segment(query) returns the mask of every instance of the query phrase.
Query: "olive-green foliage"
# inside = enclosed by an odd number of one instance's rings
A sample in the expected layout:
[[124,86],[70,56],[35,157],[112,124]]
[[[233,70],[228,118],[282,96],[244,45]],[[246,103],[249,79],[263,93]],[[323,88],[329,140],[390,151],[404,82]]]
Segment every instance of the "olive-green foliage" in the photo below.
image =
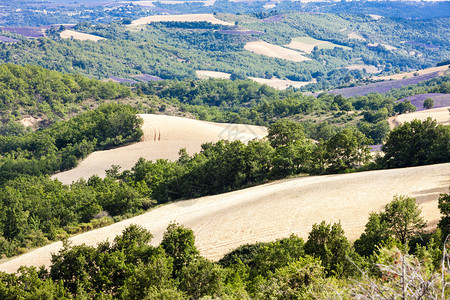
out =
[[83,113],[67,121],[58,122],[45,129],[14,136],[0,136],[0,158],[0,182],[13,178],[21,174],[39,175],[44,174],[51,174],[60,170],[65,170],[75,167],[79,159],[85,158],[89,154],[95,150],[109,148],[140,140],[143,133],[141,129],[142,120],[135,115],[135,110],[129,106],[117,103],[100,105],[97,109]]
[[446,237],[449,233],[450,235],[450,192],[446,194],[441,194],[439,198],[439,204],[438,206],[442,215],[441,220],[440,220],[438,225],[439,227],[442,231],[443,236]]
[[323,221],[319,224],[314,224],[305,245],[305,253],[321,260],[327,276],[348,276],[356,273],[356,268],[348,258],[350,256],[353,260],[357,255],[351,250],[351,245],[347,238],[344,236],[344,232],[340,224],[341,223],[327,224]]
[[0,118],[17,111],[22,115],[31,114],[36,116],[46,114],[51,115],[55,114],[59,118],[64,118],[69,111],[68,106],[74,103],[79,103],[85,100],[100,100],[107,99],[111,100],[128,97],[132,94],[129,88],[122,85],[110,82],[102,82],[97,80],[89,79],[80,75],[63,74],[58,72],[45,69],[41,67],[27,65],[23,66],[11,64],[0,64]]
[[393,168],[424,165],[438,163],[450,162],[450,127],[443,125],[437,125],[436,121],[429,118],[424,121],[414,120],[403,124],[394,129],[389,135],[386,142],[382,148],[386,155],[381,159],[380,163],[388,168]]
[[420,215],[421,211],[415,199],[410,197],[402,196],[395,196],[393,200],[387,204],[384,211],[376,213],[371,213],[364,232],[354,244],[356,250],[359,254],[367,256],[371,255],[377,248],[390,240],[394,239],[400,243],[405,245],[409,239],[419,233],[425,227],[426,223]]

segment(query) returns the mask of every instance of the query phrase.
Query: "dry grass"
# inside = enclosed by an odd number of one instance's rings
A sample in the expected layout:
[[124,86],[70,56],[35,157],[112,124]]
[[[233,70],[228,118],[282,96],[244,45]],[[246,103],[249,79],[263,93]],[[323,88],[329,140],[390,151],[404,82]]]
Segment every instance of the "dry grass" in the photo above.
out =
[[366,69],[366,72],[371,73],[379,73],[380,71],[377,67],[369,65],[361,64],[357,64],[359,65],[353,65],[346,67],[346,69],[353,70],[361,70]]
[[221,79],[230,79],[231,74],[223,72],[212,71],[202,70],[196,70],[197,77],[200,79],[206,79],[210,78]]
[[421,120],[421,121],[425,120],[429,117],[436,120],[438,124],[450,125],[450,116],[449,112],[450,106],[444,107],[425,110],[415,112],[411,113],[403,114],[391,117],[388,119],[391,129],[397,126],[406,122],[410,122],[415,119]]
[[213,14],[186,14],[184,15],[156,15],[142,18],[134,20],[130,26],[138,26],[148,24],[154,22],[166,22],[170,21],[183,22],[199,22],[203,21],[208,22],[213,24],[217,24],[229,26],[234,26],[234,24],[216,19]]
[[385,49],[389,50],[393,50],[397,49],[396,47],[386,44],[373,43],[369,43],[368,45],[367,43],[367,46],[372,47],[377,47],[379,45],[383,46]]
[[[450,163],[418,167],[345,174],[297,178],[284,180],[233,192],[174,203],[159,207],[139,216],[99,229],[77,235],[71,239],[74,245],[82,244],[93,245],[107,239],[111,241],[129,224],[138,224],[150,230],[154,236],[153,244],[158,244],[161,240],[165,229],[170,221],[176,221],[193,229],[196,236],[196,243],[202,255],[215,260],[242,244],[269,241],[289,236],[292,232],[306,239],[313,224],[323,221],[340,222],[349,239],[354,240],[362,233],[370,212],[382,210],[386,204],[392,200],[394,195],[407,195],[416,198],[423,211],[422,215],[428,222],[429,227],[435,227],[440,217],[437,202],[440,193],[448,191],[448,181],[450,177]],[[56,253],[62,245],[58,242],[22,255],[0,265],[0,271],[13,272],[21,265],[33,266],[50,265],[50,253]]]
[[112,164],[121,166],[122,170],[131,169],[140,157],[150,160],[164,159],[175,160],[179,158],[178,152],[181,148],[185,148],[189,154],[199,152],[203,143],[210,142],[216,142],[222,139],[248,141],[255,138],[263,138],[267,133],[266,127],[236,124],[214,123],[178,117],[162,115],[148,115],[140,115],[144,120],[143,130],[144,134],[142,141],[137,143],[126,146],[104,151],[97,151],[91,154],[85,159],[74,169],[56,174],[51,178],[56,178],[65,184],[69,184],[78,179],[83,178],[87,179],[95,174],[104,177],[106,173],[103,171],[110,168]]
[[279,46],[275,45],[262,41],[257,41],[248,43],[243,47],[248,51],[250,51],[254,53],[271,57],[279,58],[297,62],[305,61],[310,59],[304,56],[299,52]]
[[414,74],[423,75],[436,72],[440,72],[440,75],[444,75],[443,74],[450,69],[448,65],[443,65],[445,66],[434,67],[412,72],[402,73],[386,76],[380,76],[375,78],[375,79],[382,80],[389,80],[391,79],[396,80],[400,79],[409,78],[415,76]]
[[359,34],[354,32],[352,32],[348,34],[348,38],[351,39],[355,39],[365,41],[367,40]]
[[86,40],[93,41],[105,40],[105,38],[89,34],[77,32],[72,30],[65,30],[60,33],[60,37],[63,38],[68,39],[72,38],[77,40],[86,41]]
[[315,78],[313,81],[305,82],[286,80],[280,79],[276,77],[272,77],[271,79],[260,78],[252,77],[248,77],[252,80],[261,84],[265,84],[276,89],[280,90],[284,90],[290,87],[299,88],[308,84],[316,82]]
[[302,51],[306,53],[311,53],[313,50],[316,45],[319,49],[332,49],[336,47],[340,47],[348,50],[352,49],[350,47],[334,44],[330,42],[316,39],[309,37],[300,37],[292,39],[291,43],[290,43],[284,46],[286,47]]

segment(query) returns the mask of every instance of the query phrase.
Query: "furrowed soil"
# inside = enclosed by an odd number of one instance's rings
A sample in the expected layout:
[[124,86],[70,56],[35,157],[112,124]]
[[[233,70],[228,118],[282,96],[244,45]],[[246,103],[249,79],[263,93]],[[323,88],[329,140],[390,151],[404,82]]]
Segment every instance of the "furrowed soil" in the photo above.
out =
[[142,114],[140,117],[144,119],[143,130],[144,134],[141,141],[130,145],[109,150],[93,152],[80,163],[76,168],[53,175],[52,178],[57,179],[66,184],[69,184],[81,178],[87,179],[96,174],[101,177],[105,176],[105,170],[110,169],[112,165],[120,165],[122,171],[132,168],[138,160],[142,157],[148,160],[166,159],[174,161],[179,158],[179,150],[184,147],[189,154],[193,154],[201,150],[201,145],[207,142],[216,142],[223,139],[232,141],[236,140],[240,140],[244,142],[257,138],[262,138],[267,135],[267,131],[266,127],[240,124],[214,123],[179,117],[162,115]]
[[[103,228],[80,234],[71,238],[73,245],[85,244],[94,245],[107,239],[111,241],[129,224],[138,224],[150,230],[154,236],[152,243],[156,245],[160,243],[166,227],[172,220],[193,229],[196,237],[196,244],[201,254],[210,259],[216,260],[242,244],[271,241],[294,234],[306,239],[313,224],[321,222],[340,222],[349,240],[356,240],[363,231],[370,212],[382,210],[396,195],[406,195],[416,198],[422,209],[422,215],[428,223],[428,229],[435,228],[440,216],[437,205],[439,194],[448,191],[450,172],[450,163],[426,166],[335,175],[303,177],[279,181],[228,193],[173,203],[156,208],[144,214]],[[0,271],[15,272],[21,265],[32,266],[50,265],[51,253],[57,253],[62,245],[60,241],[30,252],[10,260],[0,265]]]

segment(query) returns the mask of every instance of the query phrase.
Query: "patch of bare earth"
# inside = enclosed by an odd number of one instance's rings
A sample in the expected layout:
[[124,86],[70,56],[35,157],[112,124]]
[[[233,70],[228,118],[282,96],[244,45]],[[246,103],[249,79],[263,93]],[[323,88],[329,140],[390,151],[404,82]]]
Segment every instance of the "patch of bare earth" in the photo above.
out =
[[388,121],[390,125],[391,129],[402,124],[406,122],[410,122],[415,119],[421,120],[421,121],[425,120],[429,117],[436,120],[438,124],[450,125],[450,111],[449,113],[450,106],[446,107],[436,108],[425,110],[394,116],[389,118]]
[[382,76],[376,77],[376,79],[381,80],[388,80],[392,79],[395,80],[413,77],[413,76],[430,74],[431,73],[437,72],[441,73],[438,75],[444,75],[445,72],[449,70],[449,65],[443,65],[445,66],[434,67],[421,70],[404,73],[400,73],[392,75],[386,76]]
[[[170,221],[176,221],[193,229],[196,236],[196,244],[201,254],[208,258],[216,260],[237,247],[246,243],[265,242],[287,237],[293,233],[306,239],[313,224],[321,222],[340,222],[348,238],[354,241],[363,232],[370,212],[382,210],[396,195],[406,195],[416,198],[422,209],[422,215],[428,222],[428,228],[434,228],[440,217],[437,200],[440,193],[448,192],[448,181],[450,177],[450,163],[426,166],[335,175],[304,177],[279,181],[233,192],[174,203],[159,207],[144,214],[103,228],[80,234],[71,238],[73,245],[85,244],[94,245],[107,239],[111,241],[129,224],[138,224],[150,230],[154,234],[153,245],[160,243],[165,229]],[[49,266],[51,253],[55,253],[61,248],[62,242],[57,242],[12,259],[0,265],[0,271],[13,272],[20,266]]]
[[212,71],[202,70],[196,70],[197,77],[200,79],[206,79],[210,78],[221,79],[230,79],[231,74],[223,72]]
[[271,79],[252,77],[248,77],[252,80],[261,84],[265,84],[276,89],[280,90],[284,90],[290,87],[299,88],[308,84],[316,82],[315,78],[312,81],[306,82],[288,80],[284,79],[280,79],[276,77],[272,77]]
[[366,39],[359,34],[354,32],[352,32],[348,34],[348,38],[351,39],[355,39],[363,41],[366,41]]
[[179,157],[179,150],[184,147],[189,154],[200,152],[202,143],[211,142],[216,142],[223,139],[232,141],[239,140],[246,142],[256,138],[263,138],[267,133],[266,127],[238,124],[214,123],[179,117],[160,115],[144,114],[140,117],[144,120],[143,128],[144,134],[142,141],[130,145],[109,150],[93,152],[80,163],[76,168],[53,175],[52,178],[57,179],[66,184],[69,184],[81,178],[87,179],[96,174],[101,177],[105,176],[105,170],[110,169],[111,165],[119,165],[124,170],[131,169],[141,157],[153,161],[160,159],[177,160]]
[[381,72],[380,71],[376,66],[361,64],[357,64],[359,65],[353,65],[346,67],[346,69],[351,70],[363,70],[365,69],[367,73],[372,73],[372,74]]
[[296,62],[306,61],[307,60],[311,60],[307,57],[303,56],[300,52],[289,49],[276,45],[271,44],[264,41],[257,41],[253,42],[249,42],[243,47],[248,51],[258,54],[271,57],[284,59]]
[[223,21],[215,18],[213,14],[186,14],[182,15],[156,15],[142,18],[132,21],[131,26],[138,26],[148,24],[154,22],[167,22],[171,21],[180,22],[199,22],[203,21],[215,24],[230,26],[234,26],[235,24]]
[[69,39],[71,38],[82,41],[88,41],[86,40],[93,41],[105,40],[105,38],[90,34],[82,33],[71,30],[65,30],[60,33],[60,37],[62,38]]

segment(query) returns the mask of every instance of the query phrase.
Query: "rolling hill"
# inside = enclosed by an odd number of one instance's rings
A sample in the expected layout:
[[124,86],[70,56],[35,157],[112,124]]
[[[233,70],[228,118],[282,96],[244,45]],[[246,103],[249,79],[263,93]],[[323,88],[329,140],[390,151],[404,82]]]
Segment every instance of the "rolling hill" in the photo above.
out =
[[[348,174],[304,177],[284,180],[223,194],[173,203],[156,208],[144,214],[106,227],[81,234],[71,238],[73,245],[83,244],[94,245],[107,239],[111,240],[127,226],[131,224],[138,224],[150,230],[154,236],[153,244],[157,244],[161,241],[164,230],[171,221],[176,221],[193,229],[196,236],[196,243],[202,255],[208,258],[216,260],[239,245],[261,241],[271,241],[278,238],[286,237],[294,233],[305,239],[313,224],[325,220],[329,222],[340,222],[349,239],[354,240],[361,234],[371,212],[380,210],[396,195],[408,195],[416,198],[422,209],[422,216],[428,221],[428,228],[435,227],[440,216],[437,204],[439,194],[447,191],[450,175],[450,163],[418,167],[364,172]],[[30,252],[0,264],[0,271],[14,272],[21,266],[49,266],[51,254],[57,252],[63,243],[57,242]]]
[[143,114],[144,123],[143,127],[144,135],[141,142],[114,149],[94,152],[85,159],[75,168],[68,171],[59,173],[53,176],[67,185],[82,177],[86,179],[95,174],[104,177],[104,171],[110,168],[112,164],[121,166],[122,170],[131,169],[140,157],[150,160],[164,159],[177,160],[179,156],[178,153],[181,148],[185,148],[190,155],[201,150],[201,144],[208,142],[216,142],[222,139],[247,141],[257,138],[262,138],[268,133],[265,127],[249,125],[218,123],[213,123],[172,116]]

